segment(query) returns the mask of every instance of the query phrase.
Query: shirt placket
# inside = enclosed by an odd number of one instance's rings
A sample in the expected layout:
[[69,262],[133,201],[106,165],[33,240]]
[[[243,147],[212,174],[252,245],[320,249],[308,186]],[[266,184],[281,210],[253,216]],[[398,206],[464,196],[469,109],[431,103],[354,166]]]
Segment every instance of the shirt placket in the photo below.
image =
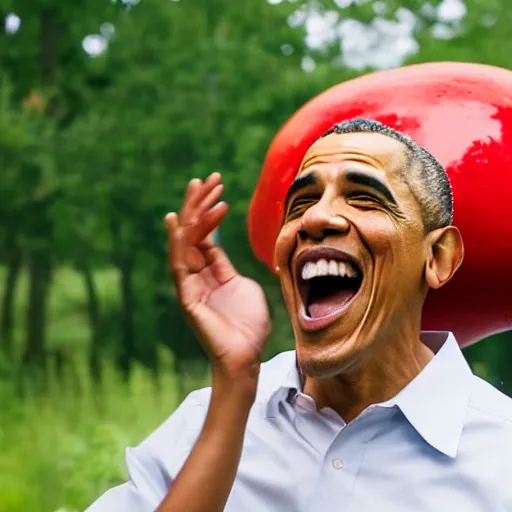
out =
[[325,451],[319,476],[307,505],[303,510],[307,512],[323,512],[330,510],[348,512],[352,501],[357,478],[366,453],[368,442],[378,433],[381,426],[381,421],[387,412],[382,410],[377,411],[370,408],[363,412],[359,417],[339,431]]

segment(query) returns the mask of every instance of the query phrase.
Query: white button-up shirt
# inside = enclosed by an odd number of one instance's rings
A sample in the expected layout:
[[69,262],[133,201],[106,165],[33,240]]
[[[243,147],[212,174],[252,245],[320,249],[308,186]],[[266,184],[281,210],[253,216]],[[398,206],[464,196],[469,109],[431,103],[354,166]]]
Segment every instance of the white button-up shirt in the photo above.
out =
[[[318,412],[313,399],[302,393],[294,351],[282,353],[262,366],[256,402],[251,409],[238,472],[225,512],[325,512],[512,512],[512,400],[472,373],[453,335],[446,333],[422,333],[423,342],[434,350],[435,356],[416,378],[391,400],[370,406],[348,425],[334,410],[326,408]],[[210,396],[210,388],[192,392],[163,425],[137,447],[126,451],[126,460],[130,478],[128,482],[105,493],[87,512],[150,512],[157,508],[186,460],[200,432],[206,413]]]

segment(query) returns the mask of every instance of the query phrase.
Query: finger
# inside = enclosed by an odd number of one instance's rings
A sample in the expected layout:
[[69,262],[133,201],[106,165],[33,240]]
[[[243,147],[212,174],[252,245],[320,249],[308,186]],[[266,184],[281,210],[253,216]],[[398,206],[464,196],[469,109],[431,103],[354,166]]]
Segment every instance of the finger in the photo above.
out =
[[214,206],[218,201],[224,189],[224,184],[217,184],[196,208],[196,221],[200,219],[203,214]]
[[184,220],[188,218],[193,211],[198,200],[198,196],[201,192],[201,188],[203,184],[201,180],[196,177],[189,182],[179,217],[179,218],[183,224]]
[[218,172],[213,172],[208,176],[204,182],[205,185],[209,187],[213,187],[220,183],[221,179],[221,174]]
[[219,227],[227,213],[228,209],[227,203],[223,202],[219,202],[208,211],[202,215],[201,220],[192,228],[190,228],[190,237],[187,241],[192,245],[198,245],[205,242],[211,242],[206,238],[213,238],[209,236],[215,229]]
[[186,264],[186,243],[184,239],[184,231],[179,225],[178,215],[173,212],[164,217],[168,230],[169,269],[174,278],[175,281],[178,286],[189,274],[188,268]]
[[206,250],[205,253],[206,262],[210,269],[212,275],[219,285],[225,284],[237,275],[237,272],[224,250],[220,246],[213,245]]
[[197,214],[197,208],[218,184],[220,183],[221,177],[220,173],[212,173],[205,181],[204,183],[199,180],[198,179],[199,185],[193,184],[193,191],[188,198],[188,200],[184,206],[180,215],[180,219],[183,224],[190,224],[196,222],[198,217]]

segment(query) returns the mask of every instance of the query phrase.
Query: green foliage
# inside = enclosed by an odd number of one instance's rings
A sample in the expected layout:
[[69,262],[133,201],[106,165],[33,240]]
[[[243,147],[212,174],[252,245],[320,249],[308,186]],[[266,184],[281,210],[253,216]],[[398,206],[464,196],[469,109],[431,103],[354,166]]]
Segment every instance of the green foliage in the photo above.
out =
[[[75,383],[70,377],[52,381],[50,389],[44,396],[32,395],[21,400],[11,385],[0,381],[0,452],[0,512],[53,512],[63,507],[67,510],[82,510],[106,489],[125,481],[124,451],[127,446],[136,444],[167,417],[177,404],[176,381],[170,372],[160,380],[160,390],[156,389],[146,370],[139,368],[133,374],[129,388],[111,370],[105,377],[105,385],[100,397],[95,395],[93,384],[87,376],[80,377],[81,394],[74,392]],[[196,382],[195,386],[204,385],[203,381]]]

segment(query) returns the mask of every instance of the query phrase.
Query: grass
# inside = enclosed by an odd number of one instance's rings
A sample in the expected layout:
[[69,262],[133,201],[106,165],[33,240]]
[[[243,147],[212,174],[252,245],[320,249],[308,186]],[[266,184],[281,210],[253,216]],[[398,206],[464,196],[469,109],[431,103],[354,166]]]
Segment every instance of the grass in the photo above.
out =
[[166,418],[177,405],[176,383],[172,375],[165,376],[161,382],[164,393],[157,393],[150,375],[138,367],[128,387],[114,372],[108,370],[103,394],[98,400],[91,386],[84,388],[80,396],[54,384],[46,394],[38,396],[34,395],[20,400],[10,385],[3,384],[0,390],[0,512],[52,512],[58,510],[82,510],[106,489],[123,481],[126,477],[124,465],[124,447],[138,443]]
[[[50,301],[48,344],[50,348],[64,347],[72,352],[78,374],[78,388],[76,379],[65,378],[59,381],[51,374],[46,393],[33,393],[21,398],[10,378],[0,375],[0,512],[69,512],[82,511],[107,489],[126,480],[124,457],[125,447],[137,444],[167,418],[178,404],[176,377],[172,373],[172,357],[168,351],[162,351],[161,358],[162,370],[158,388],[150,373],[141,367],[135,367],[130,383],[126,385],[109,364],[105,366],[104,386],[99,396],[88,376],[84,357],[89,338],[89,332],[83,307],[84,293],[81,277],[71,269],[63,268],[55,276]],[[102,303],[116,299],[117,276],[113,270],[97,272],[96,277]],[[16,299],[16,313],[15,346],[20,348],[23,334],[26,287],[26,277],[22,276]],[[0,371],[8,366],[0,360]],[[3,283],[3,269],[0,268],[0,283]],[[205,381],[197,383],[197,387],[204,385]]]

